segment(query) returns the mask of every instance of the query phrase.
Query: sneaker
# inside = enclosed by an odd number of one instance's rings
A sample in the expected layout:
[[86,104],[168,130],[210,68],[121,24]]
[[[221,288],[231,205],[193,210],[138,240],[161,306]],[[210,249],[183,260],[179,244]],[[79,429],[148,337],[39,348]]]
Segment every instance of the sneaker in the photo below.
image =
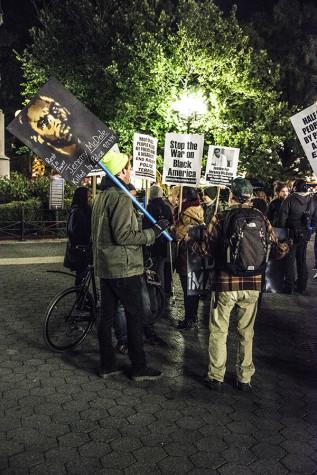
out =
[[109,377],[114,375],[121,374],[123,371],[123,369],[118,367],[113,367],[111,368],[106,368],[108,369],[102,368],[101,367],[98,371],[98,376],[103,379],[105,379]]
[[236,387],[239,391],[246,392],[250,392],[252,391],[252,387],[250,383],[242,383],[241,381],[237,380],[236,381]]
[[117,343],[116,347],[115,348],[116,352],[124,355],[128,354],[128,346],[124,344]]
[[162,372],[149,367],[145,367],[145,368],[138,369],[136,370],[132,370],[131,377],[132,381],[140,381],[155,380],[159,379],[162,375]]
[[210,378],[207,376],[204,378],[204,382],[206,386],[210,389],[218,392],[222,392],[223,390],[223,384],[222,382],[215,379]]
[[315,264],[312,269],[313,270],[317,271],[317,264]]
[[313,279],[317,279],[317,272],[313,277]]

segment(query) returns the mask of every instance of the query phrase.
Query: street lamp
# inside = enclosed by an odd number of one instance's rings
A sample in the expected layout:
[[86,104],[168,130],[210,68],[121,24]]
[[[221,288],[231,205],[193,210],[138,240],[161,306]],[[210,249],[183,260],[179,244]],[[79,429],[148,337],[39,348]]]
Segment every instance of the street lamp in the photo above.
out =
[[207,112],[207,107],[204,96],[201,91],[198,91],[189,93],[185,92],[180,98],[172,104],[172,109],[178,113],[181,118],[187,120],[187,133],[189,133],[190,125],[192,120],[199,116],[204,116]]
[[3,11],[1,5],[1,0],[0,1],[0,26],[2,26],[4,22],[3,15]]

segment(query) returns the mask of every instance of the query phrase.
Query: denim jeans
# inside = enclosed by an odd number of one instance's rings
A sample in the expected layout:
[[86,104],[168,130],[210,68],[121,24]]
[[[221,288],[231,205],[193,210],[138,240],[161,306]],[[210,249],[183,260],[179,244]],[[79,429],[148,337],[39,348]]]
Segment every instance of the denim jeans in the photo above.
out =
[[146,361],[143,346],[143,313],[144,313],[142,301],[142,275],[113,279],[100,279],[101,299],[101,312],[98,330],[98,335],[100,354],[101,367],[105,369],[109,369],[113,367],[115,360],[115,356],[112,341],[112,329],[118,306],[119,300],[122,304],[127,318],[128,352],[132,365],[134,369],[140,369],[146,367]]

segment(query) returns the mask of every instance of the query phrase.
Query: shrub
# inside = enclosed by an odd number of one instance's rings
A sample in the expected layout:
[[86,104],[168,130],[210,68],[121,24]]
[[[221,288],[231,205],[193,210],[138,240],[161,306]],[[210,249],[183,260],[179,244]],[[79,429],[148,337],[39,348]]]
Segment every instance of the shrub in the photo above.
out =
[[38,219],[39,214],[39,210],[41,207],[41,201],[36,198],[32,198],[25,201],[13,201],[9,203],[0,204],[0,222],[13,221],[20,221],[22,216],[22,208],[24,208],[24,213],[28,220],[34,220]]

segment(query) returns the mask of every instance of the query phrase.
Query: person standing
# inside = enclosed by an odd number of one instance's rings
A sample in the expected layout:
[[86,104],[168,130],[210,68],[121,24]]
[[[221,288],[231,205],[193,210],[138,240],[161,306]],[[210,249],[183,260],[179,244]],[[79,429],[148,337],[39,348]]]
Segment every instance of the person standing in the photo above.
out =
[[[286,260],[286,268],[284,293],[292,294],[295,290],[300,293],[305,293],[307,285],[308,273],[306,258],[307,244],[311,237],[312,229],[316,229],[317,219],[316,205],[309,192],[307,192],[307,187],[304,180],[299,179],[294,182],[292,192],[283,202],[281,206],[277,223],[278,227],[289,229],[289,237],[294,241]],[[297,275],[296,288],[295,286],[295,265],[296,263]]]
[[[131,371],[131,378],[136,381],[159,379],[161,372],[147,366],[143,345],[143,324],[144,310],[142,300],[142,282],[144,270],[142,245],[152,245],[167,226],[166,220],[160,221],[149,229],[142,230],[141,222],[129,196],[106,176],[103,183],[102,188],[95,201],[92,214],[92,238],[94,263],[96,274],[100,279],[101,299],[101,312],[98,330],[98,335],[100,354],[100,365],[99,376],[105,378],[120,371],[115,364],[115,356],[112,341],[112,328],[119,301],[123,305],[127,319],[128,351],[132,366]],[[130,183],[131,166],[128,156],[124,154],[110,151],[101,160],[111,173],[126,187]]]
[[[252,208],[251,198],[253,191],[251,183],[243,178],[237,178],[233,180],[231,191],[231,207],[227,211],[217,214],[212,220],[204,234],[203,241],[205,251],[215,258],[216,273],[211,302],[208,375],[204,381],[211,390],[222,391],[227,359],[227,337],[231,311],[236,307],[238,340],[238,346],[236,364],[236,388],[242,391],[251,391],[250,381],[255,371],[252,354],[254,327],[259,295],[262,287],[262,275],[266,262],[271,242],[274,238],[271,225],[261,212]],[[195,227],[189,232],[189,237],[194,240]]]
[[272,225],[273,227],[277,227],[279,214],[280,209],[283,202],[288,196],[289,194],[289,190],[287,184],[282,182],[277,182],[275,188],[276,198],[273,199],[269,204],[267,212],[267,217]]
[[179,275],[184,297],[184,307],[185,313],[184,320],[180,320],[178,324],[178,329],[183,330],[191,329],[197,327],[197,313],[199,301],[199,295],[188,295],[187,268],[187,254],[188,246],[185,238],[189,230],[192,225],[200,225],[204,223],[204,214],[202,206],[201,206],[198,193],[196,189],[189,187],[184,187],[183,192],[184,200],[182,204],[182,210],[180,214],[179,219],[175,226],[174,233],[175,238],[178,243],[178,253],[176,261],[176,270]]
[[78,286],[81,284],[87,273],[89,264],[91,257],[90,247],[91,231],[91,211],[90,200],[91,194],[88,188],[84,187],[80,187],[75,190],[72,201],[69,217],[67,223],[67,234],[68,240],[64,260],[64,266],[76,272],[75,285]]

